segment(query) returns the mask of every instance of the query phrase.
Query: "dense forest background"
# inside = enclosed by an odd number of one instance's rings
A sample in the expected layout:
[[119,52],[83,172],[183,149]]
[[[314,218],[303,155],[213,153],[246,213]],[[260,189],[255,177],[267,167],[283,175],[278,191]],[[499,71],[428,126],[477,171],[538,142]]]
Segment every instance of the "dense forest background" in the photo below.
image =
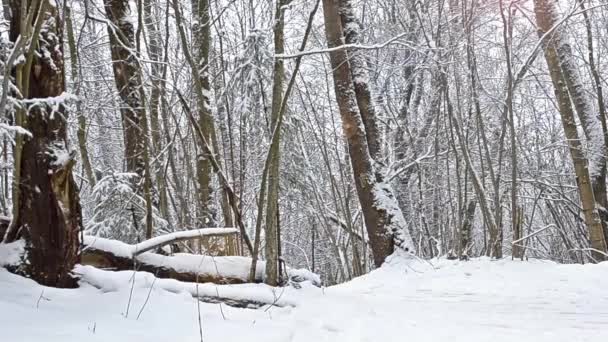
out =
[[[134,243],[166,233],[204,227],[240,227],[238,254],[276,260],[319,273],[327,284],[340,283],[371,270],[377,264],[384,238],[370,229],[374,205],[387,205],[377,211],[390,213],[377,224],[392,233],[395,245],[425,259],[440,256],[464,258],[479,256],[551,259],[562,263],[583,263],[601,260],[606,252],[606,147],[607,135],[604,92],[608,75],[608,6],[601,0],[323,0],[203,0],[181,1],[147,0],[108,0],[22,1],[4,0],[1,42],[3,85],[0,137],[0,212],[10,224],[5,237],[18,232],[16,212],[29,219],[22,206],[41,188],[20,186],[28,169],[39,170],[40,166],[17,163],[45,150],[73,170],[73,184],[66,193],[79,189],[79,200],[68,201],[75,212],[81,208],[82,220],[74,224],[89,234]],[[19,31],[24,38],[38,33],[43,41],[34,46],[32,78],[54,67],[65,69],[65,90],[50,93],[35,89],[42,81],[24,88],[14,66],[28,64],[27,52],[17,53]],[[46,19],[26,33],[15,28],[26,20],[27,7]],[[27,141],[62,134],[69,139],[55,139],[43,149],[31,150]],[[367,131],[367,151],[358,150],[357,135]],[[369,184],[380,189],[371,200],[362,195]],[[347,74],[352,84],[339,83]],[[346,62],[352,70],[342,74]]]

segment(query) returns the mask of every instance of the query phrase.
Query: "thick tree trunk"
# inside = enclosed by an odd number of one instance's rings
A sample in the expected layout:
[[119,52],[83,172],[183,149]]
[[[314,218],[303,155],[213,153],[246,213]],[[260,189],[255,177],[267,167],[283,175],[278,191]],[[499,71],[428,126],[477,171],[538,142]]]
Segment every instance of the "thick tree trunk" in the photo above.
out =
[[[351,68],[347,52],[343,48],[330,51],[330,59],[333,75],[335,93],[348,146],[356,187],[371,245],[375,265],[380,266],[393,251],[395,245],[407,251],[413,249],[413,244],[405,226],[405,221],[390,187],[377,177],[373,159],[370,153],[366,128],[359,110],[353,83]],[[326,36],[329,48],[336,48],[344,44],[343,28],[341,22],[339,0],[323,0]]]
[[[39,36],[35,37],[36,47],[35,53],[28,55],[23,72],[23,86],[20,90],[25,99],[30,99],[26,103],[28,114],[24,126],[32,135],[24,140],[20,161],[20,171],[18,212],[13,214],[16,219],[13,225],[16,229],[6,235],[7,241],[23,238],[26,243],[24,261],[16,271],[29,277],[43,285],[61,287],[72,287],[76,285],[70,274],[73,267],[79,260],[79,243],[78,234],[82,226],[78,191],[71,172],[75,162],[68,146],[67,131],[67,111],[64,103],[65,79],[63,55],[63,19],[59,14],[58,8],[43,1],[41,15],[42,24]],[[39,5],[22,7],[22,0],[12,0],[10,3],[12,11],[10,38],[13,42],[26,30],[33,29],[32,23],[21,23],[27,13],[21,13],[21,9],[29,7],[29,11],[39,12]],[[53,106],[46,100],[55,97]]]
[[[608,199],[606,191],[606,156],[608,152],[606,145],[606,136],[602,126],[602,118],[599,112],[593,108],[592,100],[588,95],[576,65],[576,57],[572,54],[572,49],[565,36],[561,34],[561,29],[557,29],[552,38],[552,43],[555,47],[563,76],[565,82],[576,113],[581,123],[587,142],[588,151],[586,155],[589,162],[589,174],[591,178],[592,185],[597,208],[600,213],[605,212],[608,205]],[[546,32],[558,22],[559,16],[556,6],[549,0],[541,0],[539,6],[537,14],[543,17],[537,20],[541,31]],[[607,222],[602,222],[604,230],[608,226]],[[604,238],[608,238],[608,233]]]
[[[371,158],[378,163],[380,160],[381,145],[380,133],[377,122],[377,114],[373,102],[369,82],[369,76],[367,71],[365,58],[361,53],[351,48],[348,53],[351,74],[358,108],[364,124],[368,147]],[[359,24],[356,18],[354,10],[350,0],[339,0],[339,11],[344,38],[346,44],[360,44]]]
[[[596,155],[605,149],[603,135],[591,135],[587,137],[592,147],[590,153],[597,152],[592,155],[592,161],[585,154],[578,134],[572,102],[579,111],[579,115],[584,128],[586,124],[582,120],[591,120],[589,110],[583,102],[580,86],[572,86],[578,84],[572,60],[567,60],[565,43],[557,30],[551,39],[545,41],[545,57],[549,70],[554,88],[565,133],[574,165],[576,178],[586,226],[589,232],[591,247],[597,251],[592,251],[593,258],[598,261],[604,259],[603,253],[607,252],[606,243],[594,193],[593,178],[605,171],[605,155]],[[551,29],[556,22],[556,11],[552,0],[535,0],[535,13],[540,37]],[[606,196],[605,193],[598,196]]]
[[[604,136],[604,143],[607,149],[608,147],[608,126],[606,121],[607,117],[606,109],[606,105],[604,101],[604,95],[601,76],[596,63],[594,53],[595,55],[594,40],[591,22],[583,0],[578,0],[582,10],[587,33],[587,43],[589,64],[597,94],[597,98],[599,113],[599,118]],[[605,175],[604,178],[599,178],[594,187],[594,193],[605,194],[596,199],[600,205],[599,211],[603,226],[605,239],[608,245],[608,198],[605,197],[606,192]],[[603,180],[604,184],[601,184]],[[606,171],[604,167],[604,172]]]

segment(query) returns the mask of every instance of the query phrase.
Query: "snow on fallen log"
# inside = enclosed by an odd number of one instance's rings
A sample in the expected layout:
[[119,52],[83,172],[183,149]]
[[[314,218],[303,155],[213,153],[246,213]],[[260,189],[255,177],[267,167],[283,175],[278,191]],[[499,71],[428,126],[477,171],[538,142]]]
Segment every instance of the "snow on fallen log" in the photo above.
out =
[[312,294],[320,295],[322,291],[309,283],[304,283],[300,288],[292,287],[277,288],[262,284],[251,284],[221,285],[206,283],[181,282],[173,279],[161,279],[150,273],[144,272],[120,271],[116,272],[103,270],[90,266],[77,265],[73,271],[79,278],[80,285],[90,285],[104,292],[129,292],[131,288],[139,289],[160,290],[177,294],[185,293],[204,302],[215,303],[222,303],[237,307],[257,308],[269,305],[283,307],[295,307]]
[[[126,244],[119,241],[91,236],[84,236],[82,259],[82,264],[122,271],[135,269],[155,274],[159,278],[169,278],[185,282],[225,284],[239,284],[248,282],[251,258],[238,256],[213,256],[182,253],[167,256],[149,252],[139,252],[143,249],[151,250],[163,244],[170,243],[176,239],[186,239],[193,236],[200,236],[192,234],[173,234],[151,239],[135,245]],[[287,268],[288,277],[295,282],[309,281],[319,287],[321,283],[319,276],[309,271]],[[258,261],[254,282],[263,282],[265,271],[265,261]],[[217,230],[214,234],[229,233]]]
[[85,235],[83,240],[84,245],[90,245],[95,242],[97,248],[111,252],[116,255],[129,258],[155,249],[166,245],[183,241],[200,239],[211,236],[221,236],[237,234],[238,230],[235,228],[204,228],[199,229],[176,232],[152,238],[134,245],[130,245],[114,240],[106,239]]
[[209,236],[221,236],[238,234],[238,230],[235,228],[205,228],[203,229],[191,230],[171,233],[150,239],[142,242],[135,245],[134,256],[154,249],[161,246],[182,241],[198,239]]

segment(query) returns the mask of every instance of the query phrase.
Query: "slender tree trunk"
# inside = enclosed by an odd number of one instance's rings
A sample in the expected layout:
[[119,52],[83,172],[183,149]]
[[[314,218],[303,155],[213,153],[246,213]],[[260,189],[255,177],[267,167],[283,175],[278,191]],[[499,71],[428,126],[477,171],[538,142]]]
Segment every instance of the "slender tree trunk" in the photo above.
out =
[[[279,250],[280,238],[278,232],[279,215],[278,208],[280,154],[280,133],[281,127],[277,125],[279,118],[283,100],[284,70],[284,63],[282,58],[275,58],[273,72],[273,81],[271,121],[271,136],[276,136],[271,145],[270,158],[270,162],[268,172],[267,206],[265,224],[266,281],[269,285],[277,285],[279,281]],[[276,2],[274,26],[273,30],[274,36],[274,52],[276,56],[284,53],[284,6],[287,0],[277,0]]]
[[[198,124],[201,128],[207,141],[212,143],[214,141],[215,129],[210,104],[211,89],[209,76],[210,72],[209,54],[210,54],[211,39],[209,1],[207,0],[191,0],[193,19],[192,29],[193,41],[193,47],[192,52],[196,68],[196,74],[199,78],[194,82],[199,82],[202,89],[202,96],[197,97],[198,119]],[[217,221],[216,214],[213,204],[213,191],[211,182],[212,178],[212,166],[208,157],[204,153],[200,153],[197,159],[198,201],[198,220],[200,227],[211,226],[215,226]]]
[[518,241],[517,243],[513,244],[512,249],[512,258],[523,259],[525,251],[525,247],[522,245],[524,242],[518,240],[521,240],[523,236],[523,232],[524,212],[522,206],[517,207],[515,215],[513,219],[515,223],[513,229],[513,241]]
[[[519,231],[519,225],[517,197],[518,180],[517,179],[517,150],[515,126],[515,121],[513,106],[513,79],[514,77],[512,67],[512,52],[511,48],[512,44],[512,28],[511,9],[507,8],[505,13],[504,5],[502,1],[500,3],[500,9],[503,26],[503,41],[506,60],[507,72],[507,90],[506,109],[508,114],[509,124],[509,132],[511,147],[511,226],[514,240]],[[512,253],[519,253],[519,249],[516,248]]]
[[[78,127],[77,134],[78,142],[82,164],[82,168],[85,174],[90,187],[93,188],[97,181],[92,167],[86,143],[87,139],[87,121],[82,110],[81,102],[78,100],[76,106],[78,114]],[[69,6],[65,6],[65,20],[67,32],[67,37],[70,56],[71,77],[73,82],[74,92],[76,96],[80,96],[80,76],[78,67],[78,52],[74,33],[71,13],[71,9]]]
[[[19,201],[14,233],[7,234],[7,241],[23,238],[26,242],[24,261],[16,271],[29,277],[43,285],[61,287],[72,287],[77,284],[70,274],[73,267],[79,260],[79,243],[78,234],[82,226],[78,189],[74,181],[72,171],[75,164],[74,156],[70,153],[67,136],[67,119],[68,113],[65,105],[51,106],[45,99],[61,96],[65,91],[65,76],[63,56],[63,21],[56,6],[45,1],[28,1],[29,6],[25,5],[22,0],[10,0],[12,13],[10,35],[11,41],[16,41],[17,37],[24,34],[23,30],[33,30],[33,23],[21,20],[27,15],[21,10],[29,8],[29,13],[36,13],[42,5],[41,18],[35,19],[43,25],[34,30],[39,30],[39,36],[34,34],[36,51],[28,55],[23,71],[23,86],[20,90],[25,99],[38,99],[26,103],[28,115],[23,127],[33,135],[24,140],[20,162]],[[37,56],[49,56],[44,59]]]
[[474,198],[469,200],[466,209],[459,236],[458,255],[460,260],[467,260],[469,257],[469,253],[472,243],[472,228],[476,210],[477,204],[477,200]]
[[164,218],[169,218],[166,178],[164,158],[161,154],[164,146],[163,141],[161,124],[159,118],[161,99],[163,95],[163,67],[161,63],[163,59],[162,38],[158,23],[154,19],[159,17],[156,10],[157,4],[157,0],[144,0],[143,5],[144,15],[143,19],[148,35],[148,53],[152,61],[151,70],[151,86],[149,106],[150,110],[150,127],[152,142],[151,155],[155,157],[156,161],[154,168],[155,172],[155,178],[158,189],[159,199],[159,209]]

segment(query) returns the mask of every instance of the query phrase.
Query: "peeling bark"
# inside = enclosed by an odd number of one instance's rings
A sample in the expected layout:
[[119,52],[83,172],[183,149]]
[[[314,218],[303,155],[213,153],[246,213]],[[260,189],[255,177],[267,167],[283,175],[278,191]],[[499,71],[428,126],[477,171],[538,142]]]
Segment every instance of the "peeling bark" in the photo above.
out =
[[[7,233],[6,242],[10,242],[20,238],[26,241],[23,263],[17,267],[16,272],[27,276],[43,285],[58,287],[72,287],[76,285],[70,274],[73,267],[79,260],[79,247],[78,234],[82,226],[78,190],[73,178],[74,156],[67,140],[67,110],[61,97],[65,90],[65,77],[63,55],[63,21],[57,8],[44,2],[29,7],[31,11],[38,11],[41,5],[42,24],[37,41],[36,53],[29,56],[23,74],[28,76],[21,91],[25,98],[31,100],[26,103],[28,114],[23,126],[33,135],[24,140],[20,165],[20,179],[19,186],[20,198],[14,224],[15,230]],[[22,14],[22,1],[14,0],[10,2],[12,14],[10,38],[14,41],[27,28],[20,24]],[[56,98],[51,104],[49,98]]]

